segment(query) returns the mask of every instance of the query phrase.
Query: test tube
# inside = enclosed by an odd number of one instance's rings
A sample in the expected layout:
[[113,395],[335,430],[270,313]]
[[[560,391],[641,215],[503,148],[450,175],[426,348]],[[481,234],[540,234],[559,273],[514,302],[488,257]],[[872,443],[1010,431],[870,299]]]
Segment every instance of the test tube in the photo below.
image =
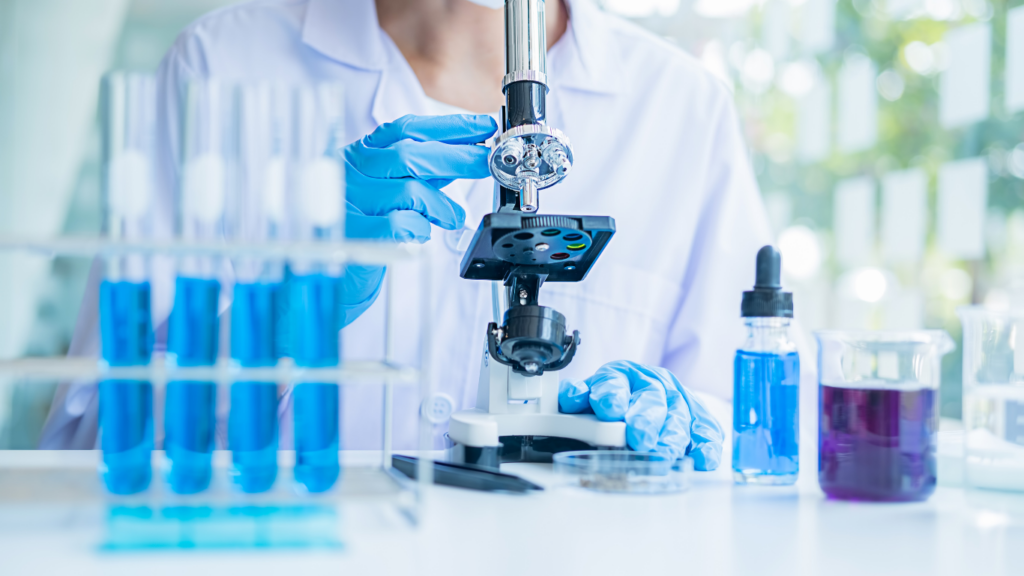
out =
[[[112,73],[104,79],[102,103],[105,229],[110,240],[131,241],[147,238],[152,227],[153,185],[151,165],[155,119],[155,83],[151,76],[136,74]],[[106,379],[99,383],[100,404],[99,415],[100,444],[103,454],[102,476],[108,491],[117,494],[132,494],[147,489],[151,479],[151,454],[153,447],[152,384],[144,380]],[[111,367],[147,366],[150,362],[153,345],[148,257],[138,254],[105,257],[99,302],[102,362]]]
[[[239,143],[238,178],[232,213],[231,237],[243,242],[260,243],[283,238],[286,220],[284,204],[287,170],[287,90],[264,85],[241,85],[237,91]],[[242,369],[276,366],[280,355],[277,344],[279,309],[284,268],[283,262],[257,258],[236,258],[233,263],[236,277],[231,315],[231,359]],[[233,461],[233,478],[240,490],[247,493],[263,492],[271,488],[277,476],[277,412],[278,398],[276,382],[243,380],[232,384],[228,439]]]
[[[234,119],[230,90],[215,80],[206,82],[192,82],[186,86],[182,112],[181,153],[181,178],[177,206],[178,238],[186,242],[214,242],[223,238],[225,205],[236,137],[232,125]],[[216,423],[216,384],[211,381],[172,379],[167,385],[165,403],[164,444],[169,463],[168,481],[173,492],[191,494],[207,489],[212,476],[212,453],[214,448]],[[178,257],[174,302],[168,325],[168,362],[175,367],[203,367],[215,365],[218,356],[219,326],[218,318],[220,257],[183,255]]]
[[[343,141],[344,92],[339,84],[324,84],[313,87],[297,88],[293,94],[292,113],[293,125],[292,162],[295,172],[292,179],[291,228],[293,238],[300,241],[341,241],[344,236],[344,189],[343,166],[335,150]],[[293,259],[290,263],[291,276],[288,282],[288,296],[290,312],[290,352],[297,366],[313,368],[337,366],[339,361],[341,265]],[[297,381],[293,391],[294,442],[296,454],[295,479],[308,492],[322,492],[332,488],[339,475],[339,392],[337,382]]]

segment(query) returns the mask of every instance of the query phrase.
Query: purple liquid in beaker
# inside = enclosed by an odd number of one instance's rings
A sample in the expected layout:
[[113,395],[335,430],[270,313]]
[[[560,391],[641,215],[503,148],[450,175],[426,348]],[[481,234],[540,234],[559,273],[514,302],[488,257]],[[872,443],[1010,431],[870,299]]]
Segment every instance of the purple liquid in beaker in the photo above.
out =
[[930,388],[899,390],[892,389],[835,387],[822,384],[820,388],[819,461],[819,483],[823,491],[832,498],[884,501],[924,501],[933,493],[936,483],[936,435],[938,424],[937,391]]

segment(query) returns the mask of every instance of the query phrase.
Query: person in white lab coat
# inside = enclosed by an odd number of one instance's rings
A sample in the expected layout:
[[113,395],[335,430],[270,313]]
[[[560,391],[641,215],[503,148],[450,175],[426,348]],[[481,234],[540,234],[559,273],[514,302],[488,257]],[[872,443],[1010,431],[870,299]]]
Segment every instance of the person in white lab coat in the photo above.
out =
[[[694,391],[728,400],[732,391],[732,355],[743,338],[738,317],[742,291],[752,286],[755,252],[770,241],[770,233],[729,90],[688,54],[632,24],[600,11],[588,0],[547,0],[549,55],[547,121],[571,137],[576,155],[572,172],[561,184],[541,192],[541,213],[610,215],[616,219],[617,233],[584,282],[545,284],[541,302],[562,312],[584,341],[562,379],[580,382],[610,361],[626,360],[637,370],[619,373],[627,396],[641,379],[684,394],[694,427],[707,418]],[[160,73],[169,140],[174,140],[175,85],[196,78],[306,82],[337,80],[347,89],[346,142],[355,142],[384,124],[409,114],[495,113],[502,104],[504,30],[501,10],[485,7],[491,0],[256,0],[213,12],[186,28],[165,58]],[[436,389],[451,395],[459,409],[474,406],[486,324],[491,316],[489,283],[460,279],[459,268],[469,236],[492,205],[492,180],[458,180],[443,191],[467,213],[460,230],[433,229],[428,253],[433,269],[433,377]],[[93,448],[96,443],[96,386],[84,383],[60,388],[41,443],[46,448]],[[342,444],[348,448],[379,448],[379,415],[366,409],[381,394],[377,389],[344,386]],[[383,297],[342,332],[345,359],[382,357]],[[416,272],[399,266],[388,271],[386,281],[394,282],[400,319],[414,323],[418,317]],[[71,353],[96,354],[95,288],[99,273],[92,278]],[[411,447],[415,433],[415,395],[397,397],[395,443]],[[170,306],[169,286],[154,285],[154,325],[165,322]],[[400,359],[415,362],[417,339],[402,338],[397,353]],[[710,445],[703,467],[716,467],[721,451],[721,430],[716,449]],[[165,198],[167,231],[172,225],[171,201]]]

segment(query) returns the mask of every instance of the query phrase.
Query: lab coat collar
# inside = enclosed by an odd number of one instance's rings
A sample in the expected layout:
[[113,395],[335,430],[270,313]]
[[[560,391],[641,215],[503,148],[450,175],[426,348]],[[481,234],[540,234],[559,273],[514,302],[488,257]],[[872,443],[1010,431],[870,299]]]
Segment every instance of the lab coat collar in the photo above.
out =
[[[398,116],[409,113],[422,113],[425,105],[425,96],[419,83],[407,62],[402,57],[394,58],[391,53],[397,53],[397,49],[381,28],[374,0],[309,0],[306,16],[303,24],[302,39],[306,45],[340,63],[368,72],[377,74],[377,84],[370,107],[370,114],[376,125],[395,120]],[[397,88],[387,89],[392,84],[397,84]]]
[[339,62],[364,70],[384,70],[387,61],[374,0],[309,0],[302,32],[302,39],[305,44]]
[[[309,0],[302,33],[303,43],[338,61],[363,70],[383,70],[387,65],[388,59],[381,32],[374,2],[370,0]],[[621,87],[618,82],[621,61],[610,41],[610,16],[601,12],[590,0],[566,0],[570,16],[572,50],[566,50],[567,64],[559,71],[560,75],[555,81],[562,86],[601,93],[617,93]]]
[[[388,53],[397,51],[380,27],[374,0],[310,0],[302,29],[302,40],[308,46],[339,62],[362,70],[379,72],[378,83],[371,106],[371,116],[378,124],[393,120],[403,113],[421,113],[426,104],[422,88],[404,58],[391,58]],[[567,0],[572,33],[563,38],[572,44],[561,47],[563,63],[552,79],[554,86],[603,94],[615,94],[621,89],[616,80],[620,75],[621,61],[610,42],[610,17],[602,12],[589,0]],[[389,91],[385,86],[396,81],[402,89]]]
[[621,90],[621,60],[611,41],[613,35],[611,16],[604,13],[593,4],[592,0],[565,0],[570,14],[569,24],[571,28],[573,45],[561,48],[573,48],[562,54],[567,60],[564,66],[560,66],[552,81],[560,87],[564,87],[605,94],[615,94]]

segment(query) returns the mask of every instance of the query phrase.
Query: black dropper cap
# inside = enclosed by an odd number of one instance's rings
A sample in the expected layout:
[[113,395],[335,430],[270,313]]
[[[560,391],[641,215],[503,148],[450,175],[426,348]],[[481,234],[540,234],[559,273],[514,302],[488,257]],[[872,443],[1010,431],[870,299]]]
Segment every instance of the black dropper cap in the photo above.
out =
[[767,245],[758,250],[756,266],[756,281],[753,290],[744,292],[741,307],[741,317],[793,317],[793,304],[792,293],[782,291],[781,280],[781,255],[774,247]]

